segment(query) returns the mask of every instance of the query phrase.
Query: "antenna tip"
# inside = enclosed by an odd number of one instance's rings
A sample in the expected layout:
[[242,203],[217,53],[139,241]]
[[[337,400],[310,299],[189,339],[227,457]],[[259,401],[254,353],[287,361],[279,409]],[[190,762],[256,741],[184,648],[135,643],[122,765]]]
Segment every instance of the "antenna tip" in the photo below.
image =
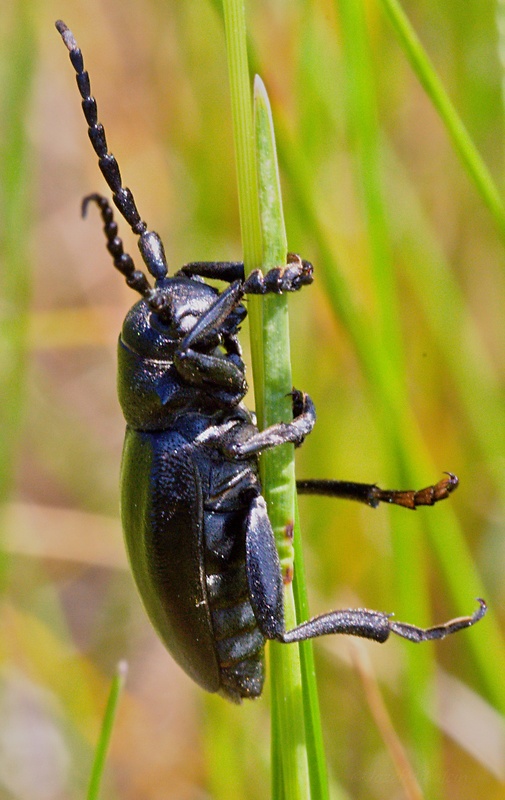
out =
[[69,51],[77,49],[77,44],[75,39],[72,33],[66,24],[62,20],[58,20],[54,23],[56,28],[62,37],[65,44]]

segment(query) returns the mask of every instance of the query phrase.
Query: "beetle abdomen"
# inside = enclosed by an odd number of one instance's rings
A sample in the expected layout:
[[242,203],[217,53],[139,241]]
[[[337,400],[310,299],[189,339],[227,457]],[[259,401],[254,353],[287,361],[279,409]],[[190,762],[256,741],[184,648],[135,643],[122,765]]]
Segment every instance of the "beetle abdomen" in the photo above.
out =
[[245,561],[241,559],[240,563],[226,564],[220,572],[207,572],[206,581],[217,657],[222,684],[220,693],[237,703],[244,697],[252,698],[261,695],[264,679],[263,653],[264,638],[258,628],[255,616],[248,596]]
[[[260,696],[264,680],[263,655],[264,638],[258,628],[249,597],[245,560],[245,531],[248,509],[244,504],[249,494],[258,490],[258,479],[253,465],[226,463],[226,470],[240,475],[233,488],[211,493],[215,504],[229,507],[221,512],[202,509],[202,479],[208,492],[212,465],[201,449],[195,453],[194,445],[174,429],[155,433],[135,431],[127,428],[122,467],[122,514],[125,537],[134,576],[145,607],[156,629],[175,659],[192,678],[209,692],[218,691],[234,702],[240,702],[241,698]],[[214,476],[222,480],[221,469]]]

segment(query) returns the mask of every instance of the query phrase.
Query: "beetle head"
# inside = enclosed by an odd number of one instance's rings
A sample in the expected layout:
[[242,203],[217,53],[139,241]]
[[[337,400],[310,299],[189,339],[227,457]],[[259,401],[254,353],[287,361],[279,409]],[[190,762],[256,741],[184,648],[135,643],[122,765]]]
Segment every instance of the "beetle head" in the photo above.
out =
[[[219,291],[196,276],[187,277],[182,275],[161,278],[157,281],[151,297],[145,299],[152,311],[151,320],[152,326],[172,341],[179,343],[189,334],[214,305],[219,295]],[[223,343],[223,338],[235,335],[247,313],[245,307],[239,303],[226,317],[213,327],[199,333],[195,345],[200,351],[208,351]]]

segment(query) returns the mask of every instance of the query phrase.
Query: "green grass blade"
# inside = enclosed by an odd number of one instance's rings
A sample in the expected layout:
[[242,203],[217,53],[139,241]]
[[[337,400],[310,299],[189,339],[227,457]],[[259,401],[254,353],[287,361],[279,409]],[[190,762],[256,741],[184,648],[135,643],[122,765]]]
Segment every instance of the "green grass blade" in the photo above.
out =
[[30,99],[31,86],[36,60],[36,49],[30,11],[28,2],[20,2],[12,16],[12,29],[8,38],[8,51],[5,55],[5,72],[0,101],[2,125],[0,137],[0,161],[2,165],[2,178],[0,188],[0,250],[2,254],[2,267],[0,273],[0,295],[2,299],[0,313],[0,349],[1,359],[0,384],[1,421],[0,430],[0,503],[6,500],[11,484],[15,459],[15,451],[22,417],[26,367],[27,325],[31,289],[31,275],[28,245],[31,214],[30,179],[30,150],[25,122]]
[[[316,677],[314,655],[312,641],[305,641],[298,644],[300,657],[302,681],[306,743],[311,796],[315,800],[327,800],[329,796],[329,791],[326,758],[322,731],[318,689]],[[300,526],[298,512],[296,508],[294,532],[295,570],[293,588],[297,620],[305,620],[310,618],[300,535]]]
[[[434,233],[428,229],[418,210],[409,213],[412,206],[420,207],[419,201],[413,199],[413,189],[402,184],[393,186],[389,192],[390,204],[395,221],[395,234],[404,227],[415,231],[412,240],[402,241],[402,267],[424,310],[427,322],[457,386],[457,392],[463,403],[473,435],[477,437],[481,458],[492,456],[493,468],[497,478],[496,487],[500,493],[500,454],[503,450],[503,400],[498,377],[471,315],[456,287],[454,277],[438,252],[434,254]],[[410,478],[416,481],[438,470],[421,439],[417,422],[409,410],[404,417],[401,382],[395,389],[385,373],[375,338],[369,335],[375,324],[360,305],[351,284],[345,282],[330,237],[317,212],[317,199],[309,165],[287,128],[277,125],[279,154],[289,187],[289,195],[295,207],[298,222],[312,238],[318,251],[318,278],[323,282],[335,315],[345,327],[357,353],[366,379],[375,395],[377,385],[381,391],[372,404],[380,408],[380,396],[387,397],[393,420],[401,420],[404,463],[416,467]],[[424,522],[441,566],[456,614],[468,606],[468,599],[480,595],[489,596],[468,556],[468,550],[461,524],[457,524],[457,536],[450,536],[455,555],[454,561],[444,533],[446,508],[440,507],[434,515],[427,514]],[[468,636],[468,645],[490,697],[500,709],[504,709],[504,686],[494,665],[504,662],[504,637],[489,614],[483,625],[488,626],[489,634]],[[388,170],[395,174],[399,167],[396,161],[387,163]],[[408,537],[408,521],[402,518],[403,538]],[[398,207],[398,196],[404,197],[406,191],[409,201]],[[463,572],[454,571],[455,562],[464,567]]]
[[[370,89],[374,82],[365,73],[369,59],[358,18],[358,6],[345,0],[340,5],[347,47],[348,76],[351,82],[348,93],[349,111],[357,137],[363,192],[370,236],[377,306],[382,308],[382,318],[399,306],[393,294],[389,297],[378,284],[390,264],[383,258],[384,250],[373,243],[386,240],[387,232],[378,235],[374,230],[377,225],[385,225],[385,215],[377,212],[377,199],[380,195],[380,177],[377,172],[378,158],[366,152],[371,148],[379,149],[378,131],[371,135],[374,114],[366,111],[376,102]],[[386,431],[385,446],[390,446],[389,463],[396,464],[395,480],[406,480],[413,486],[435,470],[410,407],[406,401],[409,391],[399,363],[390,358],[388,342],[394,333],[390,327],[380,347],[369,338],[367,347],[361,351],[378,407],[394,422],[389,431],[383,413],[381,428]],[[452,595],[455,609],[464,608],[470,598],[486,595],[486,591],[473,563],[462,531],[450,506],[440,507],[436,516],[427,515],[423,522],[439,561],[448,590]],[[429,619],[429,601],[426,578],[422,577],[421,565],[426,561],[421,549],[417,520],[402,519],[398,529],[392,528],[395,553],[395,607],[410,619]],[[428,691],[430,674],[434,673],[433,649],[426,648],[424,652],[406,650],[410,673],[408,684],[416,689],[411,693],[409,714],[417,747],[424,741],[426,749],[422,761],[431,765],[436,773],[434,757],[436,733],[432,726],[422,721],[422,710],[418,705],[419,692]],[[504,692],[489,656],[490,646],[497,659],[504,660],[503,638],[493,620],[489,618],[486,623],[488,633],[486,639],[481,636],[469,637],[468,646],[474,657],[487,688],[499,708],[503,708]],[[462,321],[458,303],[446,302],[439,316],[446,337],[453,323],[448,321],[447,307],[451,309],[451,318]],[[429,283],[423,262],[418,261],[418,293],[422,298]],[[416,563],[416,593],[412,592],[409,565]],[[434,298],[429,293],[430,315],[443,297]],[[502,439],[501,427],[495,414],[495,438]],[[469,396],[468,386],[460,385],[462,397]],[[432,277],[438,286],[441,278],[432,271]],[[450,346],[446,340],[444,345],[450,362]],[[484,434],[485,430],[479,417],[480,429]],[[483,446],[490,452],[489,440]],[[360,335],[357,341],[360,345],[364,338]],[[467,384],[467,372],[463,381]]]
[[501,233],[505,237],[505,205],[489,171],[468,133],[466,128],[448,96],[429,58],[408,19],[397,0],[379,0],[392,23],[396,34],[414,71],[441,118],[451,139],[455,150],[489,210],[493,214]]
[[[412,458],[409,441],[409,430],[413,426],[407,403],[408,394],[405,376],[401,334],[399,326],[399,306],[382,185],[381,162],[374,81],[363,6],[351,0],[341,0],[339,8],[342,25],[343,50],[348,114],[358,169],[359,193],[362,198],[370,253],[371,277],[377,319],[374,323],[377,349],[371,386],[376,397],[378,426],[387,463],[390,485],[416,485],[409,462]],[[390,519],[394,551],[395,608],[402,619],[429,619],[430,605],[426,567],[421,538],[421,520],[410,518],[399,520],[396,515]],[[419,764],[430,765],[425,771],[425,784],[440,774],[438,733],[423,712],[417,698],[430,696],[435,668],[433,647],[415,650],[406,648],[408,700],[404,713],[409,721],[411,738],[416,744]],[[416,564],[415,589],[413,593],[410,565]],[[433,793],[439,788],[431,784],[430,788]],[[394,399],[390,390],[394,385]]]
[[[301,669],[298,646],[293,647],[271,642],[270,655],[273,711],[272,748],[273,787],[283,786],[282,796],[288,798],[309,797],[309,783],[305,733]],[[260,210],[264,246],[263,253],[263,267],[265,271],[286,261],[287,242],[282,209],[272,118],[266,90],[260,79],[256,76],[254,97]],[[281,560],[281,566],[285,581],[284,603],[286,628],[296,626],[296,613],[291,579],[293,559],[292,536],[296,496],[294,478],[294,449],[292,445],[284,445],[264,453],[261,460],[263,488]],[[264,297],[263,304],[264,373],[265,377],[263,418],[259,427],[264,427],[291,416],[290,399],[287,395],[291,388],[291,377],[288,312],[288,295]]]
[[[244,9],[241,3],[224,2],[237,164],[239,193],[247,195],[239,201],[242,232],[248,231],[244,244],[244,260],[249,270],[258,264],[257,244],[263,245],[258,258],[264,270],[285,262],[287,249],[270,109],[264,88],[257,78],[255,88],[256,136],[258,159],[258,185],[253,185],[256,168],[255,153],[250,151],[250,99],[246,55]],[[271,649],[272,692],[273,698],[272,781],[274,798],[310,798],[310,783],[305,741],[304,706],[298,647],[287,647],[274,644]],[[256,410],[260,429],[291,416],[291,404],[288,396],[291,386],[287,301],[285,297],[250,298],[249,304]],[[281,565],[286,575],[292,574],[292,537],[295,497],[293,446],[287,445],[264,454],[261,465],[263,486],[271,520],[280,548]],[[291,627],[297,623],[291,582],[287,581],[285,597],[286,626]],[[318,769],[318,775],[312,779],[315,785],[324,786],[324,759],[320,755],[310,760]],[[261,216],[261,231],[258,237],[256,213],[259,208]],[[246,164],[252,158],[254,165]]]
[[497,0],[496,9],[496,24],[498,39],[498,44],[497,48],[498,56],[502,72],[501,73],[501,83],[502,105],[505,104],[505,0]]
[[251,87],[248,65],[246,42],[246,24],[243,0],[223,0],[224,17],[234,137],[242,245],[246,272],[261,266],[262,250],[262,243],[259,214]]
[[[262,259],[262,237],[260,224],[251,84],[247,55],[245,10],[243,0],[223,0],[223,6],[233,126],[233,135],[236,161],[238,193],[243,256],[246,275],[252,270],[261,267]],[[263,406],[263,398],[262,393],[264,384],[263,371],[262,337],[251,335],[251,349],[256,411],[259,420]],[[261,330],[263,305],[260,297],[251,297],[248,302],[248,312],[251,330]]]
[[127,670],[127,666],[126,662],[120,662],[117,667],[116,673],[112,681],[99,739],[95,754],[87,796],[87,800],[98,800],[101,783],[105,767],[106,758],[116,717],[120,697],[126,678]]
[[[360,307],[351,286],[345,283],[327,231],[318,217],[309,168],[286,129],[282,129],[278,142],[283,170],[288,179],[290,196],[318,251],[318,276],[323,284],[335,316],[344,325],[357,354],[365,377],[374,397],[373,406],[381,407],[377,391],[386,399],[394,420],[402,420],[402,449],[406,465],[410,463],[413,485],[436,472],[440,465],[434,465],[422,440],[417,422],[410,412],[403,418],[400,386],[389,385],[382,371],[382,362],[375,338],[369,335],[373,325],[364,309]],[[454,360],[454,353],[459,353],[471,330],[471,320],[452,306],[445,276],[435,306],[431,294],[426,294],[426,285],[440,285],[441,277],[436,261],[427,265],[428,255],[419,250],[419,240],[428,240],[426,232],[410,243],[406,258],[412,283],[422,295],[422,302],[427,308],[427,318],[450,368],[464,387],[464,396],[469,395],[467,404],[469,417],[474,425],[483,452],[489,447],[494,435],[493,453],[497,451],[497,444],[502,438],[502,426],[497,424],[495,428],[483,414],[479,399],[484,393],[486,403],[491,401],[486,394],[487,379],[481,372],[478,353],[470,349],[462,355],[462,361]],[[450,582],[448,586],[455,610],[465,608],[469,598],[487,594],[475,566],[468,558],[468,547],[460,524],[456,539],[451,537],[451,547],[455,548],[455,561],[464,568],[462,574],[453,570],[454,561],[444,535],[446,507],[437,507],[436,515],[426,514],[424,522],[445,576]],[[505,686],[495,665],[505,661],[503,636],[489,615],[481,625],[490,626],[486,636],[468,635],[468,649],[472,654],[490,696],[500,709],[505,709]],[[468,384],[468,375],[480,375],[485,391],[474,394],[475,383]],[[493,407],[493,419],[500,420],[498,399]],[[404,536],[409,537],[407,529],[408,519],[403,516],[401,523]],[[455,584],[460,585],[456,594],[452,594]],[[422,279],[424,267],[429,270]]]

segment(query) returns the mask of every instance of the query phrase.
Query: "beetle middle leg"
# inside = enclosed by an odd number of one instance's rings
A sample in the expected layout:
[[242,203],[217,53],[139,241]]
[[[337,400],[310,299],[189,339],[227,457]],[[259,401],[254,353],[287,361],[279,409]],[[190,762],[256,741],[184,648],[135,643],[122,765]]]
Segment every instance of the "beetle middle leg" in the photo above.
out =
[[381,643],[387,640],[391,633],[414,642],[441,639],[462,629],[472,626],[483,617],[487,609],[485,602],[478,598],[479,608],[470,616],[460,617],[430,628],[423,628],[407,623],[394,621],[390,614],[366,609],[340,609],[316,616],[290,630],[285,631],[283,604],[283,591],[280,565],[275,545],[274,535],[268,518],[265,500],[259,496],[252,503],[247,522],[246,539],[246,569],[251,602],[258,625],[265,638],[287,643],[297,642],[331,634],[345,634],[374,640]]
[[286,443],[293,443],[297,446],[301,445],[304,439],[313,429],[316,419],[315,407],[309,395],[295,389],[291,392],[293,399],[293,419],[288,422],[282,422],[276,423],[260,431],[254,426],[247,427],[243,425],[237,426],[224,436],[221,442],[221,450],[230,459],[247,459],[264,451]]
[[431,485],[420,490],[382,490],[375,484],[370,484],[331,480],[297,480],[297,487],[298,493],[341,498],[361,502],[375,508],[382,502],[401,506],[413,510],[422,505],[432,506],[437,502],[447,498],[457,487],[459,482],[457,476],[449,472],[437,484]]
[[313,429],[316,419],[315,407],[309,395],[295,389],[291,392],[293,399],[293,419],[288,422],[278,422],[261,431],[252,423],[248,424],[242,419],[233,420],[229,425],[212,427],[208,429],[198,436],[198,443],[214,446],[228,459],[233,461],[248,460],[266,450],[288,443],[292,443],[298,446],[302,443],[304,439]]

